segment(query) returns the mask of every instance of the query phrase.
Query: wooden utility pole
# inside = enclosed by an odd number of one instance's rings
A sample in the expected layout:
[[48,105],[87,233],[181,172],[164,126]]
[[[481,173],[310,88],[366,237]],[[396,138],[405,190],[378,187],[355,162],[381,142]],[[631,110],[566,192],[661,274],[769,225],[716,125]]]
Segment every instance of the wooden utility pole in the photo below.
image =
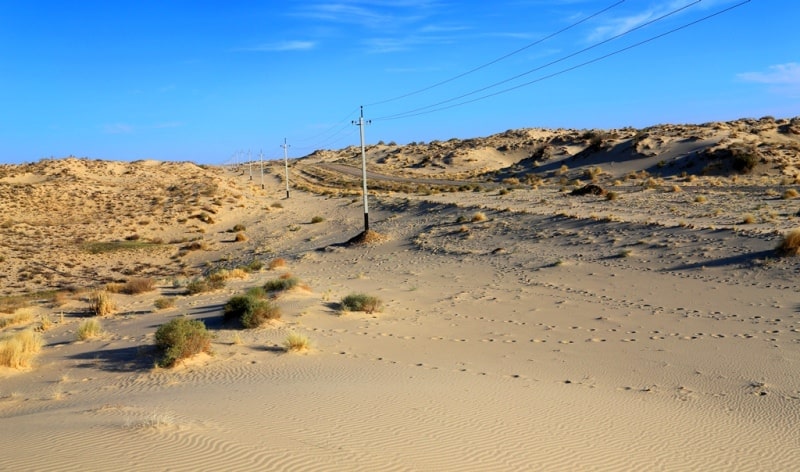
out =
[[368,120],[364,120],[363,106],[361,106],[360,117],[358,121],[353,121],[352,123],[360,127],[360,137],[362,160],[362,172],[363,194],[364,216],[364,232],[369,231],[369,218],[368,203],[366,162],[364,129],[365,125],[372,122]]

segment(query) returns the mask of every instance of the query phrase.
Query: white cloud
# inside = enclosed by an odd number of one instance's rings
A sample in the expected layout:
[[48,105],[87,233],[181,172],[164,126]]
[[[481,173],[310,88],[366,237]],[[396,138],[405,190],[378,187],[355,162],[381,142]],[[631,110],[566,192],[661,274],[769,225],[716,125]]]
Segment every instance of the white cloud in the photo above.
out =
[[308,41],[293,40],[289,41],[283,41],[272,43],[264,44],[249,48],[245,48],[239,49],[246,51],[273,52],[298,51],[303,50],[309,50],[315,48],[317,44],[315,41]]
[[749,72],[738,74],[738,78],[744,81],[758,83],[774,85],[793,85],[800,86],[800,64],[792,62],[788,63],[770,66],[767,72]]

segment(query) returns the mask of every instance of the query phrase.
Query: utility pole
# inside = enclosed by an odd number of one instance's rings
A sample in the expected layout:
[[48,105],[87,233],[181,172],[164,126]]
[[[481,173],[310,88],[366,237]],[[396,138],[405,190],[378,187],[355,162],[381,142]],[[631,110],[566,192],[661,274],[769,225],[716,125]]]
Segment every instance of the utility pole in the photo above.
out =
[[287,141],[285,137],[284,144],[280,146],[284,149],[285,172],[286,194],[286,198],[289,199],[290,197],[289,173],[288,166],[288,148],[291,146],[287,144]]
[[261,179],[261,188],[263,189],[265,188],[264,183],[264,177],[263,158],[263,150],[260,150],[259,158],[260,158]]
[[360,127],[360,136],[362,160],[362,171],[363,193],[364,215],[364,232],[369,231],[368,195],[367,192],[367,180],[366,163],[365,146],[364,129],[365,125],[371,123],[371,120],[364,121],[363,106],[359,107],[361,111],[359,121],[353,121],[352,123]]
[[248,156],[249,172],[249,180],[251,181],[253,180],[252,169],[252,163],[250,150],[248,148],[247,158]]

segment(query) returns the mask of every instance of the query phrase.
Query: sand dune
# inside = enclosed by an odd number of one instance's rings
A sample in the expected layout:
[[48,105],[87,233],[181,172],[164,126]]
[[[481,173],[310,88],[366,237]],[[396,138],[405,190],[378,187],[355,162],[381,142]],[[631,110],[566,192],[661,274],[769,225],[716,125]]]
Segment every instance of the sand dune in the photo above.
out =
[[[473,470],[793,470],[800,459],[800,379],[800,333],[796,258],[779,256],[774,249],[784,233],[797,227],[797,200],[783,193],[798,186],[796,160],[783,140],[791,120],[748,120],[702,127],[670,125],[647,131],[651,155],[622,158],[623,140],[590,154],[587,143],[550,163],[525,161],[532,152],[510,139],[561,141],[568,151],[579,132],[531,130],[466,142],[447,163],[427,153],[444,171],[413,169],[419,144],[401,149],[409,168],[391,162],[398,154],[376,145],[370,161],[376,172],[401,178],[388,185],[414,185],[413,190],[383,189],[371,196],[371,228],[387,237],[368,245],[342,245],[362,229],[361,201],[345,188],[315,179],[325,161],[348,165],[347,151],[320,153],[292,164],[292,175],[297,187],[286,200],[279,162],[267,173],[264,187],[244,169],[202,168],[190,164],[124,163],[71,159],[2,168],[0,190],[6,195],[31,195],[37,198],[4,198],[2,292],[5,311],[31,310],[28,320],[4,327],[4,335],[49,323],[41,332],[46,344],[29,369],[0,371],[0,436],[8,446],[0,470]],[[712,148],[731,131],[741,140],[770,135],[774,145],[758,148],[763,159],[748,173],[717,169],[705,175],[669,171],[657,177],[658,162],[705,151],[687,151],[687,139]],[[263,328],[246,330],[222,324],[222,305],[232,296],[290,272],[307,287],[277,296],[283,318]],[[215,335],[212,352],[169,369],[156,367],[155,329],[182,314],[202,320]],[[152,276],[157,290],[141,294],[112,293],[118,312],[102,319],[103,335],[77,342],[76,330],[86,318],[88,287]],[[186,284],[196,277],[257,260],[266,265],[213,291],[186,295]],[[377,295],[385,305],[379,313],[341,312],[338,301],[354,291]],[[289,332],[307,335],[313,347],[305,353],[288,353],[281,347]],[[418,187],[431,177],[462,181],[470,188]],[[571,190],[592,182],[616,196],[571,195]],[[151,242],[152,246],[92,250],[86,243]],[[492,146],[506,157],[481,161],[482,145]],[[172,299],[174,307],[155,309],[158,298]],[[286,266],[269,270],[268,262],[283,257]],[[60,294],[33,292],[62,287]]]

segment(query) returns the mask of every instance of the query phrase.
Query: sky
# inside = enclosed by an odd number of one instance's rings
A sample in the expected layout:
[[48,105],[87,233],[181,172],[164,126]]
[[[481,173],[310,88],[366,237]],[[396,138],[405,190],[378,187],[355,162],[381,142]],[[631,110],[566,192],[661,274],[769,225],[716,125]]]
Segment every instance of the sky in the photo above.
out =
[[222,164],[248,158],[283,159],[285,142],[289,157],[302,157],[318,149],[337,149],[360,144],[359,126],[353,124],[363,106],[365,143],[406,143],[479,137],[518,128],[638,128],[664,123],[700,123],[770,115],[781,119],[800,115],[800,2],[785,0],[681,0],[302,0],[265,1],[149,0],[82,1],[1,0],[0,9],[0,163],[34,162],[44,158],[73,156],[114,160],[152,159]]

